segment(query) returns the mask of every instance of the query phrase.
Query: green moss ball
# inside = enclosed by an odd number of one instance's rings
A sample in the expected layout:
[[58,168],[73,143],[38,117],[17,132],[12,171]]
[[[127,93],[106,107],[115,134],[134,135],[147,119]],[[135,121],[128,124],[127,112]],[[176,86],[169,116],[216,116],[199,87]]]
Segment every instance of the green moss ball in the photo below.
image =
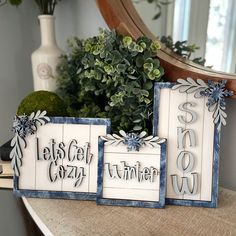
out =
[[29,115],[33,112],[35,112],[39,110],[43,111],[47,111],[47,116],[67,116],[67,108],[63,100],[56,94],[52,92],[44,91],[37,91],[31,93],[23,99],[19,106],[17,111],[17,115],[22,115],[24,114]]

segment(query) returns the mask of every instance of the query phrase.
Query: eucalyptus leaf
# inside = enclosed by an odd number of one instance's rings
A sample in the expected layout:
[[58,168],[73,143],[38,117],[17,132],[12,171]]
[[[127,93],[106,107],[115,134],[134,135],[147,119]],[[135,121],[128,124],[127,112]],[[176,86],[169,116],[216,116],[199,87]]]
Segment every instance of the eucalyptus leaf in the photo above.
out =
[[133,80],[136,80],[137,78],[138,77],[128,74],[127,77]]
[[149,96],[149,92],[146,90],[142,90],[140,91],[142,95],[148,97]]
[[137,57],[135,61],[137,67],[140,68],[142,67],[144,63],[144,59],[142,55],[141,55]]
[[133,123],[139,123],[143,120],[140,119],[136,119],[138,120],[134,120]]
[[151,90],[153,87],[153,82],[149,81],[147,81],[143,86],[144,89],[147,90]]
[[[59,93],[68,105],[68,111],[70,111],[70,115],[76,115],[82,117],[104,117],[111,118],[113,132],[121,129],[130,131],[135,126],[139,126],[151,132],[152,126],[153,85],[153,81],[163,81],[160,77],[162,69],[158,59],[153,53],[151,46],[156,45],[153,41],[143,36],[136,40],[128,36],[123,36],[118,34],[114,31],[102,30],[101,28],[99,35],[83,40],[76,38],[70,40],[68,56],[64,56],[58,67],[58,75]],[[151,74],[152,82],[149,77],[146,72],[147,68]],[[147,62],[146,69],[142,65]]]
[[139,126],[137,125],[133,127],[134,132],[135,131],[139,131],[142,130],[142,126]]

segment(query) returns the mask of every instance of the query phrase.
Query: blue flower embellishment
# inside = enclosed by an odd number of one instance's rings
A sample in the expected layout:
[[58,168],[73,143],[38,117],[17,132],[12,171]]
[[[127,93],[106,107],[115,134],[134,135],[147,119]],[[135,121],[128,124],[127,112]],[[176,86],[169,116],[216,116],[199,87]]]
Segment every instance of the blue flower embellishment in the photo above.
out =
[[127,145],[127,150],[130,151],[139,151],[140,147],[144,144],[144,140],[137,134],[133,133],[128,133],[123,142],[123,144]]
[[225,113],[226,105],[225,98],[233,95],[233,91],[228,91],[225,87],[227,80],[223,80],[219,82],[215,82],[210,80],[206,83],[202,80],[200,79],[194,80],[191,78],[187,78],[186,80],[182,79],[177,80],[178,84],[174,85],[172,89],[178,89],[182,94],[183,92],[190,93],[194,93],[195,98],[199,98],[203,96],[208,97],[208,102],[207,100],[206,107],[207,105],[209,111],[213,113],[213,120],[216,125],[217,125],[217,129],[220,131],[222,125],[226,125],[226,120],[227,114]]
[[14,133],[19,135],[21,138],[25,138],[29,133],[31,135],[35,133],[36,129],[36,124],[35,120],[29,119],[29,117],[27,115],[19,116],[16,115],[14,118],[13,126],[12,130],[13,128]]
[[207,96],[208,97],[208,101],[206,105],[209,107],[210,107],[216,103],[219,103],[221,107],[225,107],[226,106],[225,97],[228,97],[233,95],[233,92],[226,89],[225,86],[227,82],[227,80],[223,80],[218,83],[212,82],[214,81],[209,80],[208,82],[208,86],[209,86],[206,90],[201,92],[203,96]]
[[141,147],[147,146],[152,148],[156,148],[160,146],[159,145],[165,142],[167,140],[163,138],[159,138],[158,136],[151,136],[153,135],[147,136],[147,132],[143,131],[139,134],[135,133],[126,133],[125,131],[121,130],[119,132],[121,136],[120,136],[116,134],[109,134],[105,136],[101,136],[101,139],[105,141],[105,145],[111,145],[116,146],[121,145],[121,144],[126,146],[128,152],[131,151],[139,151]]
[[37,130],[37,127],[40,126],[44,125],[50,121],[50,118],[46,116],[46,111],[42,111],[42,113],[39,109],[39,111],[31,113],[30,116],[25,115],[19,116],[16,115],[14,118],[13,125],[12,129],[15,135],[11,141],[11,145],[12,149],[10,153],[11,164],[13,169],[16,176],[20,176],[20,168],[22,164],[23,152],[22,150],[27,147],[26,137],[29,135],[35,134]]

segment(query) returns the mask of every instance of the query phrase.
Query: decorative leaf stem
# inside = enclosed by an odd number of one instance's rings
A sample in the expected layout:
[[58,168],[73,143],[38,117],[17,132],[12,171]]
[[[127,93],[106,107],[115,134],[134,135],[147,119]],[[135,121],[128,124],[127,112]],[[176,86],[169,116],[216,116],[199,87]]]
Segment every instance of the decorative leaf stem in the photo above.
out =
[[191,78],[187,78],[186,80],[182,79],[178,79],[177,81],[178,83],[171,88],[174,89],[178,89],[182,94],[183,92],[190,93],[194,93],[194,98],[199,98],[203,96],[208,97],[208,102],[207,100],[206,107],[207,105],[209,111],[213,113],[213,121],[217,126],[218,131],[220,131],[222,126],[222,125],[226,126],[226,119],[227,115],[225,112],[226,106],[225,97],[232,96],[234,91],[230,91],[225,88],[227,81],[223,80],[219,82],[214,82],[210,80],[209,80],[207,84],[202,80],[201,79],[197,79],[196,81]]
[[130,151],[139,151],[140,148],[144,146],[148,146],[154,148],[159,146],[159,144],[163,143],[167,140],[166,139],[157,137],[158,136],[147,136],[147,132],[143,131],[139,134],[133,133],[126,133],[125,131],[121,130],[119,132],[121,136],[120,136],[116,134],[109,134],[100,138],[105,141],[105,145],[112,145],[117,146],[121,144],[123,144],[127,146],[127,150]]
[[50,121],[49,117],[46,116],[46,111],[38,111],[35,113],[31,113],[30,116],[25,115],[21,116],[15,116],[14,119],[13,126],[13,130],[15,134],[11,142],[11,144],[12,150],[10,154],[10,159],[12,160],[11,164],[13,169],[16,176],[20,176],[20,167],[22,164],[23,152],[22,148],[26,148],[27,144],[25,140],[26,136],[34,134],[37,130],[38,125],[39,126],[44,125]]

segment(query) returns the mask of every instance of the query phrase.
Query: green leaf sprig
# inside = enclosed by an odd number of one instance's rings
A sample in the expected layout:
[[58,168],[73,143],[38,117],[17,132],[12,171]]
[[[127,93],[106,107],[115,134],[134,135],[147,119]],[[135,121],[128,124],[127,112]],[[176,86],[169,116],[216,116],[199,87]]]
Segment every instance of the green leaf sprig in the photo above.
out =
[[153,86],[154,82],[163,80],[161,78],[164,73],[156,54],[160,49],[160,45],[159,41],[153,41],[145,37],[141,37],[136,41],[128,36],[122,36],[113,31],[104,30],[100,29],[100,35],[83,40],[76,38],[69,40],[69,54],[63,56],[62,63],[58,66],[59,78],[58,76],[59,86],[59,92],[69,107],[69,112],[71,116],[87,117],[106,117],[111,118],[113,131],[123,130],[134,131],[138,131],[144,129],[151,131],[152,127],[153,94]]

